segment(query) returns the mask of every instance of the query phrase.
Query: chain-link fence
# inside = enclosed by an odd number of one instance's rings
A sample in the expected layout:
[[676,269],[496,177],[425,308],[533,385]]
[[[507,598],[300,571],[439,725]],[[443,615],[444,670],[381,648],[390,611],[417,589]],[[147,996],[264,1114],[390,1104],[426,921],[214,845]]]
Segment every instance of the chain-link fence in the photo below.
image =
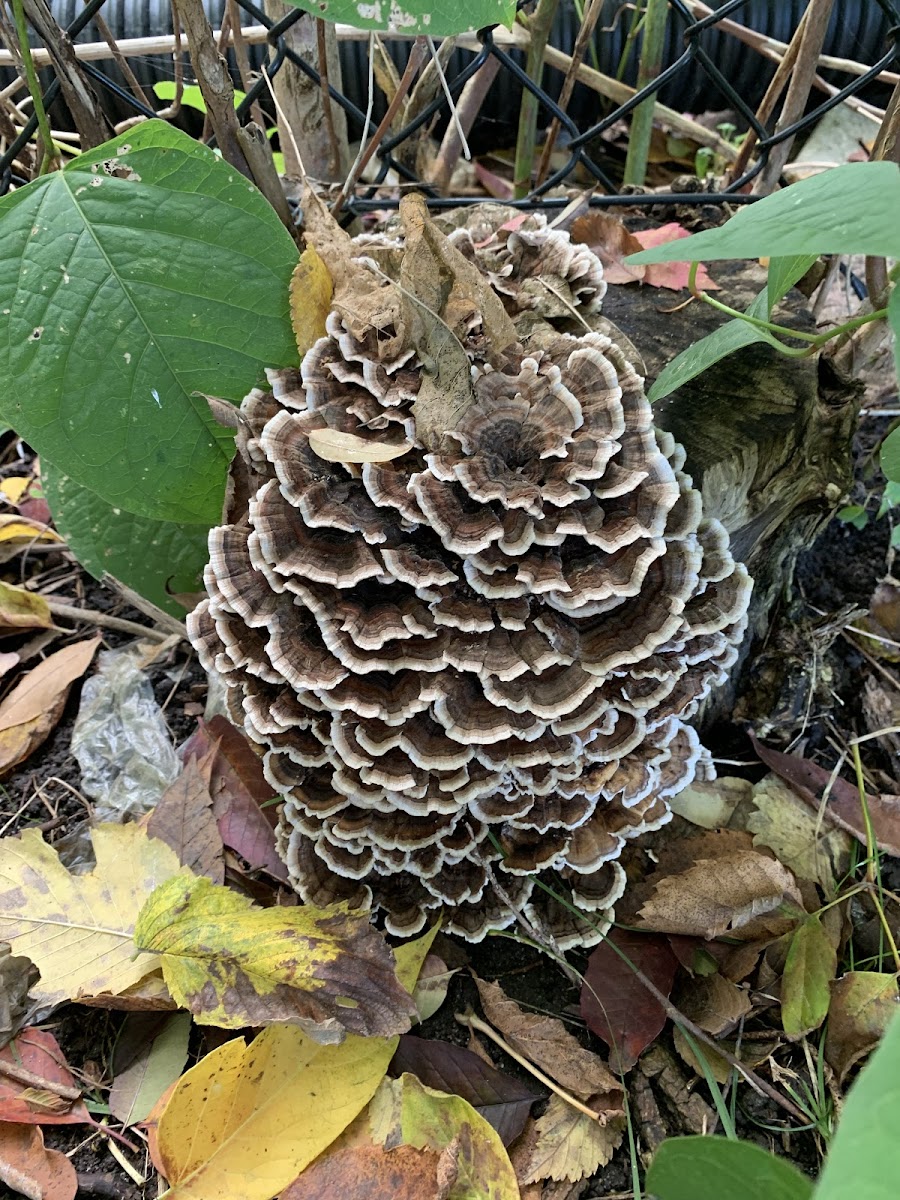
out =
[[[559,105],[563,69],[558,58],[538,84],[526,73],[522,51],[504,42],[499,30],[481,29],[470,49],[457,51],[449,61],[445,86],[411,119],[379,140],[366,182],[358,184],[346,199],[347,210],[356,213],[388,207],[396,198],[386,194],[385,184],[392,179],[421,189],[436,208],[475,202],[478,197],[443,194],[415,171],[415,156],[404,152],[423,131],[445,126],[464,86],[492,58],[497,72],[484,106],[497,124],[515,119],[524,89],[537,97],[540,123],[557,123],[556,150],[549,169],[516,204],[522,207],[562,207],[567,201],[561,185],[595,186],[590,202],[598,206],[741,203],[751,198],[745,188],[766,166],[776,146],[812,128],[825,113],[848,100],[871,112],[886,101],[891,69],[900,63],[900,6],[896,0],[835,1],[824,49],[826,55],[805,112],[789,123],[760,122],[757,106],[779,55],[762,56],[740,31],[762,34],[776,47],[792,37],[807,5],[804,0],[729,0],[698,16],[705,7],[686,0],[670,0],[663,70],[639,91],[627,86],[629,65],[622,42],[623,14],[635,5],[610,3],[610,20],[599,22],[589,51],[595,67],[585,62],[570,103]],[[737,127],[750,132],[754,147],[725,187],[712,191],[699,180],[688,189],[645,192],[621,186],[621,173],[605,136],[629,118],[635,108],[652,95],[680,110],[705,106],[728,109]],[[288,45],[287,32],[304,14],[296,8],[277,21],[251,0],[237,0],[243,19],[264,31],[265,45],[255,50],[256,77],[238,109],[239,120],[247,120],[254,103],[268,101],[271,79],[291,65],[319,85],[318,63],[304,58]],[[333,101],[344,110],[351,140],[371,137],[377,121],[364,113],[367,40],[357,39],[342,43],[344,87],[327,86]],[[74,0],[62,0],[53,11],[75,43],[85,38],[101,9],[115,38],[127,33],[128,0],[89,0],[80,12],[66,20]],[[81,58],[81,65],[100,95],[120,114],[157,116],[123,81],[118,67]],[[32,115],[0,156],[0,194],[24,182],[13,173],[16,159],[38,126]],[[575,0],[565,0],[549,45],[574,41],[582,11]],[[615,80],[629,97],[616,104],[597,87],[595,77]],[[49,78],[43,96],[45,108],[60,104],[58,81]],[[401,64],[411,43],[392,42],[390,51]],[[599,70],[598,53],[615,64],[613,76]],[[154,59],[144,56],[141,63],[152,72]],[[171,55],[154,60],[171,68]],[[145,18],[154,6],[138,5]]]

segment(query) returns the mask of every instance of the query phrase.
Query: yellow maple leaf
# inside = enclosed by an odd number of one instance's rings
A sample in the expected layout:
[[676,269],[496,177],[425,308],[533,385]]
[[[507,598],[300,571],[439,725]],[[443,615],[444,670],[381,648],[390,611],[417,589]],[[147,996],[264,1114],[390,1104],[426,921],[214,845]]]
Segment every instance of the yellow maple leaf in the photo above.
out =
[[289,288],[291,320],[299,353],[303,356],[325,332],[325,322],[332,305],[333,285],[331,276],[325,263],[313,246],[307,246],[293,271]]
[[154,1163],[171,1185],[166,1200],[271,1200],[339,1136],[371,1099],[384,1075],[397,1044],[398,1038],[361,1038],[350,1035],[339,1046],[317,1044],[296,1026],[278,1025],[267,1027],[249,1046],[237,1037],[210,1053],[180,1078],[160,1118],[155,1143]]
[[338,1041],[346,1028],[361,1035],[388,1035],[405,1031],[416,1014],[411,997],[396,977],[394,957],[382,935],[370,925],[368,913],[341,905],[261,908],[248,899],[203,877],[189,875],[169,879],[146,901],[133,931],[136,948],[160,955],[167,986],[179,1004],[192,1012],[198,1022],[232,1029],[279,1021],[301,1025],[320,1041]]
[[167,844],[149,837],[140,826],[100,825],[91,834],[97,866],[88,874],[74,876],[63,866],[56,851],[45,843],[37,830],[26,830],[20,837],[0,839],[0,939],[10,944],[14,954],[28,956],[42,975],[30,994],[47,1003],[124,992],[160,966],[154,954],[135,953],[132,930],[143,902],[164,879],[185,870]]

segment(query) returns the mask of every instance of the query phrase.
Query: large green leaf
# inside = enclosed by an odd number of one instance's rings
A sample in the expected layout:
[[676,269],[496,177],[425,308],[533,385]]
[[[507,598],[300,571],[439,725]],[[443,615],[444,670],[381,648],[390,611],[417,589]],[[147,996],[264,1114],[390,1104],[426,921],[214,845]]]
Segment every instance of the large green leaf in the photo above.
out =
[[900,257],[900,168],[889,162],[845,164],[796,183],[749,206],[743,207],[724,225],[629,256],[625,265],[678,261],[706,261],[720,259],[830,254],[834,253]]
[[184,618],[185,610],[169,594],[202,590],[202,570],[208,558],[206,525],[159,521],[115,509],[95,493],[57,471],[45,460],[42,465],[42,484],[58,530],[81,565],[98,579],[107,572],[147,599],[179,618]]
[[[810,1200],[813,1194],[812,1182],[789,1163],[750,1143],[709,1136],[693,1136],[668,1139],[658,1149],[646,1177],[646,1191],[661,1200]],[[854,1191],[847,1191],[840,1200],[861,1200]]]
[[289,318],[288,285],[298,254],[291,238],[257,189],[210,151],[162,121],[150,121],[0,200],[0,415],[55,466],[117,508],[155,519],[212,524],[220,515],[226,467],[233,451],[233,437],[214,423],[200,391],[238,402],[263,376],[263,367],[292,365],[298,360]]
[[512,27],[516,10],[516,0],[457,0],[452,5],[432,0],[374,0],[364,3],[359,0],[287,0],[293,5],[331,22],[348,24],[358,28],[406,34],[422,34],[443,37],[498,24]]
[[900,1174],[900,1021],[895,1017],[880,1046],[851,1088],[815,1194],[816,1200],[896,1200]]

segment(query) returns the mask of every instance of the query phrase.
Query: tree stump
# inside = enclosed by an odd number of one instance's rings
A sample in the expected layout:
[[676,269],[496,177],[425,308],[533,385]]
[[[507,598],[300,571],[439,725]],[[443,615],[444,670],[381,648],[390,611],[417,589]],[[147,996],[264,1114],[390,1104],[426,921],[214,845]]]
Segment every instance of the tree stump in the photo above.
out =
[[[719,518],[731,534],[734,556],[746,563],[755,581],[748,634],[729,687],[720,690],[705,711],[703,725],[730,712],[748,654],[769,628],[777,600],[790,592],[798,553],[809,547],[839,506],[852,481],[850,448],[858,412],[859,388],[836,375],[827,358],[787,358],[761,342],[725,358],[656,406],[657,424],[671,432],[687,451],[687,468],[702,492],[705,513]],[[641,352],[649,384],[677,353],[717,328],[728,318],[700,301],[681,306],[671,292],[630,285],[610,287],[604,300],[603,315],[616,324]],[[765,271],[756,264],[714,263],[713,275],[723,290],[716,296],[741,311],[765,284]],[[815,327],[802,295],[794,288],[783,303],[775,320],[809,332]]]

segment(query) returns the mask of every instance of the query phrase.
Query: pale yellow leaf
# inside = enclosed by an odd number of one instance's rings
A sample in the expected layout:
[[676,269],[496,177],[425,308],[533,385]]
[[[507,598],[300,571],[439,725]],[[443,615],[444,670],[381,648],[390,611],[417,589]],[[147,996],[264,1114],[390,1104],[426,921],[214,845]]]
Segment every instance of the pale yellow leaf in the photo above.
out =
[[31,521],[21,516],[8,514],[0,514],[0,542],[12,541],[31,542],[38,541],[59,542],[63,540],[57,533],[44,524]]
[[303,356],[325,332],[325,322],[332,305],[333,283],[328,268],[313,246],[309,245],[302,253],[292,274],[289,291],[291,320],[299,353]]
[[310,448],[324,461],[351,463],[376,463],[385,462],[400,457],[411,449],[411,443],[405,441],[398,443],[379,442],[329,428],[310,430],[309,437]]
[[46,1004],[106,993],[120,994],[160,966],[157,955],[134,952],[133,929],[143,903],[162,881],[184,870],[173,851],[161,841],[149,838],[143,829],[135,824],[98,826],[91,835],[97,864],[91,873],[74,876],[62,864],[56,851],[45,843],[37,830],[26,830],[20,837],[0,839],[0,940],[9,943],[15,953],[29,957],[42,975],[30,994]]
[[781,862],[799,878],[819,882],[829,895],[849,868],[851,841],[849,834],[822,818],[786,783],[774,774],[770,774],[753,787],[753,800],[756,811],[751,813],[746,823],[747,830],[754,834],[754,844],[770,847]]
[[53,620],[47,602],[40,594],[0,581],[0,628],[52,628]]
[[277,1025],[266,1028],[248,1047],[239,1037],[214,1050],[181,1077],[159,1118],[154,1163],[171,1185],[166,1200],[271,1200],[339,1136],[374,1095],[396,1047],[398,1038],[361,1038],[350,1035],[340,1045],[319,1045],[294,1026]]
[[551,1095],[546,1113],[536,1121],[535,1140],[528,1159],[519,1176],[524,1184],[548,1179],[576,1182],[589,1176],[608,1163],[622,1140],[625,1128],[625,1116],[612,1116],[605,1125],[580,1112],[556,1095]]
[[8,477],[0,482],[0,492],[6,500],[13,504],[18,504],[33,481],[31,477]]

